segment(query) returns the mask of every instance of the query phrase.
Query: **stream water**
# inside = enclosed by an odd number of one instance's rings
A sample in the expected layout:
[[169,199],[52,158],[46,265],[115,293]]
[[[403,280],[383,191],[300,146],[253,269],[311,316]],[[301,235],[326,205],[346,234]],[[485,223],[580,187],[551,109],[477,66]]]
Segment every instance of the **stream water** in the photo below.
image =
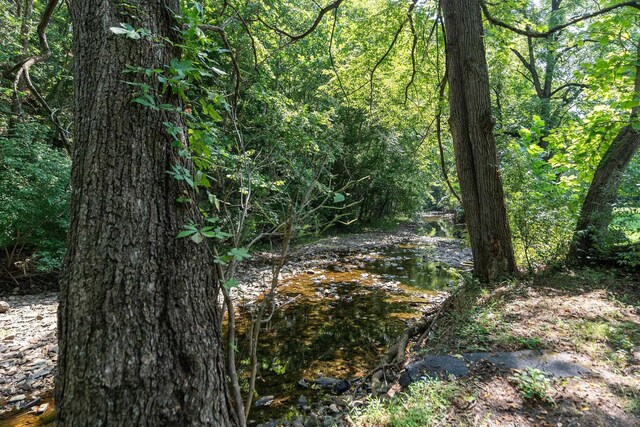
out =
[[[410,322],[420,317],[422,311],[441,300],[444,295],[442,291],[457,285],[460,277],[457,271],[442,264],[425,261],[432,248],[413,245],[401,245],[376,251],[337,253],[336,261],[325,268],[306,271],[285,281],[277,291],[282,304],[273,314],[260,337],[258,355],[260,367],[256,387],[256,398],[274,396],[268,406],[252,407],[251,424],[274,419],[295,419],[303,404],[299,400],[311,402],[322,398],[325,393],[321,388],[300,386],[300,381],[311,385],[319,376],[347,380],[364,376],[368,370],[378,365],[387,347],[394,342]],[[458,230],[448,222],[433,220],[425,223],[423,233],[434,236],[450,236]],[[245,331],[250,321],[250,310],[239,312],[239,354],[248,354]],[[248,375],[248,360],[243,360],[240,375]]]

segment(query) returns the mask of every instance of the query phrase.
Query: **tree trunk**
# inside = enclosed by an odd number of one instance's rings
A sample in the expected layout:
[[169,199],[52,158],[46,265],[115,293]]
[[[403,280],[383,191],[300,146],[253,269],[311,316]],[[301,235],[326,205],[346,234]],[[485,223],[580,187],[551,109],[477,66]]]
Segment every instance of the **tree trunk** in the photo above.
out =
[[[611,221],[613,205],[625,170],[640,146],[640,132],[634,129],[632,125],[628,125],[622,128],[606,151],[598,165],[583,204],[574,234],[567,258],[570,263],[583,263],[592,257],[597,256],[597,242],[606,232]],[[640,40],[636,40],[636,68],[634,86],[634,100],[640,100],[640,56]],[[633,107],[630,116],[630,122],[637,121],[640,107]]]
[[583,263],[593,257],[597,257],[597,242],[606,232],[611,221],[613,205],[616,199],[619,186],[625,170],[640,146],[640,133],[629,126],[625,126],[618,134],[605,153],[597,168],[581,209],[580,215],[568,256],[568,261],[575,263]]
[[[99,0],[71,1],[70,5],[73,28],[75,122],[72,179],[72,217],[68,250],[62,275],[58,317],[60,354],[56,384],[57,424],[61,426],[233,426],[238,424],[227,390],[223,352],[211,266],[204,246],[176,237],[182,225],[199,219],[197,207],[175,202],[178,197],[192,192],[166,173],[175,163],[191,169],[191,164],[177,155],[163,122],[184,126],[178,113],[155,110],[131,102],[137,89],[123,81],[141,79],[138,74],[123,74],[126,66],[162,69],[181,52],[166,40],[176,40],[174,14],[180,6],[177,0],[158,2]],[[155,37],[136,40],[109,31],[123,22],[149,30]],[[162,93],[158,81],[147,79],[153,93]],[[159,102],[178,104],[173,97],[167,96]]]
[[449,88],[450,120],[454,146],[457,170],[474,260],[474,274],[486,282],[502,276],[513,274],[516,269],[501,180],[499,172],[493,128],[494,122],[491,111],[488,72],[483,41],[483,31],[480,5],[477,0],[444,0],[442,4],[445,21],[447,68]]

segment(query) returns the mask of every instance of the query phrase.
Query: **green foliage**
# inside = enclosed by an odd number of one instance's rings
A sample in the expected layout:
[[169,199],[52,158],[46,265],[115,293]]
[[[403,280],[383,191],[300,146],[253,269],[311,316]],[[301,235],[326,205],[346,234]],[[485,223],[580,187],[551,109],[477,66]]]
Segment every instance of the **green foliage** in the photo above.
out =
[[580,205],[579,194],[576,190],[575,177],[568,175],[559,175],[560,171],[546,161],[544,151],[535,143],[545,123],[534,117],[534,126],[530,129],[521,129],[521,139],[508,141],[503,160],[505,165],[503,173],[511,226],[518,261],[526,266],[531,272],[543,266],[559,262],[564,256],[572,237],[576,215]]
[[19,125],[16,131],[18,137],[8,137],[0,136],[0,234],[0,247],[4,249],[7,267],[12,268],[11,263],[17,261],[22,257],[31,256],[34,264],[40,270],[51,270],[59,267],[66,245],[66,235],[69,224],[68,206],[70,194],[69,181],[70,162],[67,156],[49,146],[46,142],[48,137],[46,128],[32,124]]
[[527,368],[513,374],[509,379],[518,389],[525,400],[537,401],[548,404],[554,404],[555,402],[553,395],[555,391],[552,386],[551,381],[547,375],[538,369],[532,368]]
[[278,375],[285,375],[287,368],[287,362],[283,362],[278,356],[272,358],[268,361],[266,360],[261,363],[261,368],[264,370],[268,370],[273,372]]
[[[181,127],[165,123],[180,156],[194,160],[194,172],[177,163],[168,167],[167,174],[203,194],[197,201],[207,218],[220,220],[213,228],[198,227],[183,236],[202,243],[208,238],[223,246],[220,255],[270,232],[293,214],[299,218],[287,231],[296,237],[319,232],[329,223],[373,222],[410,214],[423,209],[460,208],[443,181],[434,128],[435,112],[443,111],[444,167],[456,188],[452,143],[446,124],[447,101],[438,99],[438,86],[444,72],[443,30],[433,22],[438,4],[419,4],[407,22],[407,5],[399,1],[346,1],[322,19],[312,33],[294,43],[274,27],[295,35],[307,30],[315,20],[318,4],[308,0],[242,4],[228,7],[213,3],[183,2],[179,19],[181,55],[163,69],[147,70],[130,66],[125,77],[137,92],[132,102],[157,110],[182,112],[190,132],[183,136]],[[550,78],[553,97],[543,100],[513,50],[529,53],[528,41],[494,25],[485,29],[502,172],[518,261],[532,271],[561,262],[568,247],[582,199],[601,156],[638,101],[632,90],[638,15],[622,9],[557,33],[553,38],[531,40],[539,78]],[[71,127],[71,42],[68,13],[65,7],[57,9],[47,30],[52,57],[32,67],[29,73],[65,129]],[[602,238],[602,247],[615,249],[618,264],[638,266],[638,220],[618,214],[640,202],[640,161],[637,156],[625,173],[610,234]],[[11,4],[4,2],[0,11],[5,28],[0,37],[0,62],[4,71],[20,57],[39,53],[35,28],[45,4],[34,2],[34,14],[26,20],[30,31],[25,40],[21,35],[22,21]],[[493,14],[506,21],[541,31],[583,11],[581,2],[567,1],[560,10],[550,14],[548,2],[531,3],[518,0],[492,5]],[[135,18],[129,22],[114,22],[108,31],[133,43],[171,43],[136,25]],[[36,121],[49,128],[47,142],[55,139],[50,117],[28,90],[19,90],[25,122]],[[0,84],[0,111],[7,113],[12,109],[13,80],[5,77]],[[238,229],[238,207],[251,198],[250,213]],[[167,104],[163,99],[168,91],[180,97],[180,105]],[[10,114],[0,116],[0,130],[8,135]],[[230,230],[241,230],[239,240],[231,243]],[[178,203],[193,203],[191,197],[183,196]],[[225,37],[218,31],[224,21]],[[559,59],[548,67],[555,54]]]
[[474,396],[466,392],[453,381],[449,382],[437,380],[424,380],[411,384],[406,392],[401,393],[386,403],[382,400],[372,399],[369,404],[361,409],[356,409],[354,413],[354,420],[357,425],[365,427],[423,427],[435,425],[442,425],[446,422],[448,413],[455,399],[468,403],[474,401]]
[[513,340],[523,348],[528,349],[539,349],[543,347],[543,344],[540,338],[535,337],[531,338],[525,337],[517,337]]

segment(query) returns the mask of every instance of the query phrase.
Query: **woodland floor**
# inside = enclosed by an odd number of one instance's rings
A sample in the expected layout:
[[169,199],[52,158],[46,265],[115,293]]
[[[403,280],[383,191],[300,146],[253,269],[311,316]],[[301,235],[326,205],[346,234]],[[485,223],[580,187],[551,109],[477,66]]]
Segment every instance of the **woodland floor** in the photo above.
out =
[[[491,289],[476,287],[462,293],[453,306],[437,323],[426,346],[411,355],[415,361],[427,354],[457,354],[482,351],[492,352],[534,349],[568,354],[591,372],[583,376],[551,379],[548,395],[554,403],[525,399],[513,378],[514,371],[486,363],[474,363],[469,376],[439,381],[417,390],[424,395],[401,392],[391,399],[384,394],[359,398],[358,408],[345,403],[334,418],[338,425],[380,426],[469,425],[504,426],[640,426],[640,274],[610,270],[583,270],[550,273],[531,280],[509,281]],[[46,409],[45,417],[0,419],[0,426],[41,425],[51,419],[51,408],[42,408],[51,392],[57,349],[55,339],[56,294],[50,291],[23,295],[14,289],[9,293],[0,293],[0,299],[8,301],[12,308],[0,317],[0,412],[9,410],[12,405],[34,403],[29,410]],[[459,244],[435,237],[416,236],[414,226],[408,225],[390,232],[373,232],[332,237],[297,248],[287,274],[292,275],[331,262],[336,253],[346,250],[359,250],[419,241],[437,247],[436,260],[457,267],[468,266],[469,249],[461,250]],[[268,273],[262,266],[244,271],[253,286],[237,297],[250,299],[255,296]],[[414,415],[423,416],[425,402],[429,403],[439,399],[420,422],[409,418]],[[266,253],[254,261],[258,266],[270,258]],[[9,402],[17,396],[23,400]]]
[[566,378],[551,378],[548,396],[554,401],[548,403],[523,398],[513,377],[514,372],[486,363],[471,367],[471,375],[454,380],[464,405],[451,405],[448,409],[444,424],[505,426],[640,426],[640,278],[639,274],[605,270],[584,270],[579,272],[565,271],[539,277],[532,281],[514,281],[488,291],[482,290],[463,297],[436,329],[428,347],[419,352],[426,354],[456,354],[481,351],[491,352],[536,349],[567,354],[591,371],[588,375]]

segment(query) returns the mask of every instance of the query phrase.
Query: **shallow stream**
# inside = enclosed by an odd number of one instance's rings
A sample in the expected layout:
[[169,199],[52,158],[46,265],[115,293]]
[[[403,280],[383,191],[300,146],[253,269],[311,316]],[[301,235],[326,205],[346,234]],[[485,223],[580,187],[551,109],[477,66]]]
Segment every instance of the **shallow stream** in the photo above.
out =
[[[255,423],[280,418],[294,419],[304,401],[311,402],[322,398],[324,391],[314,387],[307,388],[299,384],[301,380],[310,386],[319,376],[347,380],[365,376],[368,370],[378,365],[386,348],[394,342],[410,322],[420,317],[422,312],[441,301],[447,290],[458,284],[460,277],[459,272],[442,264],[428,261],[432,248],[413,245],[401,245],[376,251],[336,253],[335,261],[322,269],[308,270],[284,281],[278,291],[280,305],[261,333],[259,344],[259,374],[256,384],[256,398],[274,396],[268,406],[253,407],[251,419]],[[457,229],[444,221],[431,221],[426,223],[423,231],[432,236],[449,236]],[[248,354],[245,331],[250,323],[250,309],[238,313],[240,354]],[[240,373],[247,376],[248,360],[244,360]]]
[[[378,365],[385,350],[411,322],[420,317],[422,312],[442,300],[446,291],[459,283],[460,275],[458,271],[443,264],[432,261],[436,248],[428,245],[401,244],[376,250],[364,249],[334,253],[330,256],[331,262],[323,262],[321,267],[309,269],[285,280],[278,290],[278,305],[269,322],[264,325],[259,342],[259,371],[254,402],[266,396],[272,396],[267,406],[251,408],[250,426],[273,419],[298,419],[300,406],[321,401],[330,392],[312,385],[320,376],[332,381],[349,380],[365,376],[368,370]],[[37,405],[48,404],[47,412],[37,416],[28,409],[21,410],[2,420],[0,424],[9,426],[48,425],[54,418],[52,397],[49,393]],[[438,216],[427,216],[419,232],[423,235],[437,237],[461,237],[460,229]],[[238,338],[238,355],[248,355],[246,333],[251,321],[251,307],[244,307],[237,312]],[[239,372],[246,387],[249,364],[247,360],[239,360],[240,366]]]

